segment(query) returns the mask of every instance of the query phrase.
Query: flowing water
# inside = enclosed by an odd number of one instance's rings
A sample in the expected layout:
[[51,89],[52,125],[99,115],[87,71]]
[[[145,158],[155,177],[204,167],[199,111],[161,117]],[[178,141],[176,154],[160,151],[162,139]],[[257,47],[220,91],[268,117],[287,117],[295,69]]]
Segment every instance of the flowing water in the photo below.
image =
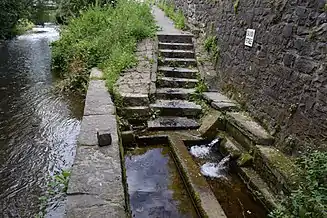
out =
[[133,151],[127,152],[125,156],[126,173],[127,177],[128,190],[132,214],[132,217],[170,218],[181,217],[189,218],[198,216],[182,180],[174,161],[169,148],[164,146],[157,146],[153,147],[138,148]]
[[255,201],[245,184],[240,179],[234,171],[233,167],[230,167],[231,163],[231,156],[223,157],[219,152],[219,144],[220,140],[217,138],[208,144],[199,142],[198,145],[191,145],[189,148],[190,153],[193,155],[195,162],[200,166],[201,172],[206,178],[215,196],[221,205],[225,213],[228,218],[262,218],[267,217],[267,212],[260,202]]
[[[54,26],[48,25],[44,28],[35,28],[33,32],[20,36],[15,39],[0,44],[0,185],[0,217],[21,217],[25,218],[34,217],[39,211],[39,197],[43,196],[46,188],[48,177],[61,170],[69,168],[72,164],[75,152],[76,140],[79,130],[83,106],[81,98],[74,96],[67,97],[56,93],[52,90],[56,80],[51,71],[51,52],[49,43],[60,36]],[[48,217],[57,217],[63,206],[63,200],[49,199],[51,203],[48,209]]]

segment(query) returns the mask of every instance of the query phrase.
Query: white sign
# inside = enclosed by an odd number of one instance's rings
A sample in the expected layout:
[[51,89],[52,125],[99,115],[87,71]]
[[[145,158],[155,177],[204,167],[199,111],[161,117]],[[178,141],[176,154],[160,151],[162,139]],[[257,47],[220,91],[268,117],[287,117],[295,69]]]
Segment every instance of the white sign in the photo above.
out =
[[247,29],[246,33],[245,44],[247,46],[248,46],[252,47],[254,39],[255,31],[254,29]]

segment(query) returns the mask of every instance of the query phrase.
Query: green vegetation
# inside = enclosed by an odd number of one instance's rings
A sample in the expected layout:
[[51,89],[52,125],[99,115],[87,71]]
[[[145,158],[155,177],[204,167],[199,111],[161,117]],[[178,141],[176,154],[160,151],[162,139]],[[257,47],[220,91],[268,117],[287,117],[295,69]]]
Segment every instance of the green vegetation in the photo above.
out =
[[220,56],[220,49],[218,45],[218,41],[216,36],[213,36],[211,35],[207,37],[204,42],[204,48],[205,48],[207,52],[209,52],[212,58],[215,62],[215,64],[217,64],[219,60]]
[[173,20],[174,22],[175,27],[179,29],[184,30],[186,29],[185,21],[186,19],[182,11],[180,10],[175,11],[175,7],[173,4],[169,4],[164,1],[162,1],[158,3],[158,7],[164,11],[166,16],[167,16]]
[[36,218],[40,218],[45,217],[47,205],[49,198],[59,197],[63,194],[66,194],[68,186],[69,179],[70,177],[70,172],[65,170],[64,170],[59,173],[55,174],[54,176],[50,177],[45,195],[41,197],[39,197],[40,205],[40,211],[36,216]]
[[64,79],[60,86],[62,90],[72,89],[82,92],[85,91],[89,75],[88,73],[89,69],[96,66],[104,71],[109,89],[112,93],[114,84],[118,78],[121,71],[126,68],[133,66],[137,62],[134,53],[137,42],[145,38],[154,36],[156,28],[150,9],[149,5],[135,1],[119,0],[114,8],[111,4],[103,7],[95,6],[82,13],[79,17],[71,19],[66,27],[62,28],[60,40],[53,43],[53,67],[59,74]]
[[57,21],[61,24],[66,24],[68,23],[70,19],[79,17],[83,12],[88,10],[89,8],[90,7],[95,6],[100,7],[108,5],[116,1],[108,0],[57,0],[58,8],[56,15],[56,17]]
[[234,13],[237,14],[238,13],[239,3],[240,3],[239,0],[236,0],[233,6],[234,10]]
[[308,217],[317,218],[323,218],[327,217],[327,152],[315,152],[300,159],[299,164],[303,171],[304,172],[303,179],[300,183],[298,189],[293,191],[286,199],[284,199],[277,209],[270,213],[270,217],[275,218],[304,218]]
[[29,30],[31,30],[34,26],[34,24],[30,21],[26,19],[23,18],[23,19],[18,20],[17,24],[15,26],[14,33],[19,35],[24,33]]

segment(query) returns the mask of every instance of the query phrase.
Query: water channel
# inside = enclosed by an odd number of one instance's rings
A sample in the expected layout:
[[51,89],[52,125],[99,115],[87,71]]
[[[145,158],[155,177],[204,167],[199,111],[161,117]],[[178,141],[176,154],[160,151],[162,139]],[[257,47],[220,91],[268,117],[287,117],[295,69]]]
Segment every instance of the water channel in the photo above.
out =
[[[75,153],[76,140],[79,130],[83,106],[83,102],[81,98],[74,96],[66,96],[52,91],[57,79],[51,72],[51,51],[50,42],[58,39],[59,35],[56,27],[49,24],[44,28],[36,28],[31,32],[0,44],[0,185],[0,217],[34,217],[39,211],[39,197],[43,196],[47,187],[49,176],[68,168],[72,165]],[[48,199],[51,203],[47,209],[47,217],[57,217],[62,211],[64,200]]]

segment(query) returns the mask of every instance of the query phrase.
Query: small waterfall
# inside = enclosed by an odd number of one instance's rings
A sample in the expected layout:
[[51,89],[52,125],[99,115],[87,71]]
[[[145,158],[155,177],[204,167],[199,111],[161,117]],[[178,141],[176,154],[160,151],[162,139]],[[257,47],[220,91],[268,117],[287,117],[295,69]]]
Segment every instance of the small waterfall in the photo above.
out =
[[202,158],[208,155],[213,147],[220,142],[220,138],[218,137],[212,141],[207,145],[196,145],[191,147],[190,149],[190,153],[194,156],[200,158]]
[[224,171],[228,169],[228,164],[231,158],[231,155],[229,155],[225,157],[218,163],[208,163],[204,164],[201,168],[201,173],[205,176],[207,176],[213,178],[219,178],[224,177]]

